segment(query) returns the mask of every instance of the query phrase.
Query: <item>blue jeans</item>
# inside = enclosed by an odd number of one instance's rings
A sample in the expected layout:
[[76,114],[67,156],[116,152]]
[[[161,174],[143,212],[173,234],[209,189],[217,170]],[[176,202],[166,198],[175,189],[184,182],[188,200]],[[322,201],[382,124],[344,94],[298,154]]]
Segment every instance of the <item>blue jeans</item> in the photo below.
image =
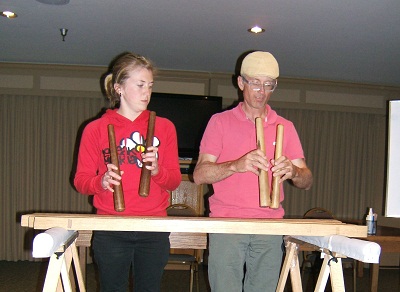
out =
[[212,292],[248,292],[275,291],[279,278],[280,271],[283,253],[283,240],[282,236],[268,235],[252,235],[230,234],[209,234],[209,258],[208,271],[210,284]]
[[170,249],[169,237],[169,233],[155,232],[130,232],[118,231],[114,232],[106,231],[95,231],[93,238],[93,249],[95,261],[98,267],[100,283],[100,288],[102,292],[120,291],[125,292],[128,290],[130,268],[132,267],[134,290],[136,292],[159,292],[164,268],[167,263]]

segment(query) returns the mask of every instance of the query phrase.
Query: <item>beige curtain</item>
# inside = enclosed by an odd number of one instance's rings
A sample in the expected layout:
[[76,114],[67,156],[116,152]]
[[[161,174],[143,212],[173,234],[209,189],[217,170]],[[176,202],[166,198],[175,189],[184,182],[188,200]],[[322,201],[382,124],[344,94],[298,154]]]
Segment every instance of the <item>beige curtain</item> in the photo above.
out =
[[339,219],[362,219],[368,207],[376,207],[376,197],[379,196],[381,203],[384,190],[383,178],[386,141],[386,117],[382,115],[346,112],[304,110],[290,109],[290,110],[278,109],[279,113],[293,121],[298,131],[303,144],[306,160],[313,173],[314,179],[314,186],[306,192],[285,184],[285,198],[284,205],[287,215],[301,216],[309,209],[315,207],[321,207],[331,210]]
[[22,96],[9,96],[5,95],[0,96],[1,138],[0,152],[2,171],[0,178],[0,185],[2,197],[0,260],[21,260],[30,259],[33,232],[20,226],[20,214],[35,212],[73,212],[78,213],[91,212],[91,206],[88,202],[89,197],[80,195],[73,189],[70,178],[74,167],[74,157],[81,128],[84,122],[97,115],[103,106],[103,99],[97,98],[89,98]]
[[[74,160],[79,142],[79,135],[85,123],[96,116],[104,106],[104,101],[98,98],[43,96],[22,96],[0,95],[1,129],[0,160],[2,168],[0,183],[2,198],[0,253],[0,260],[31,260],[31,248],[34,232],[21,227],[19,222],[21,214],[35,212],[61,212],[82,213],[93,212],[88,197],[80,195],[73,189],[70,178],[74,168]],[[307,192],[296,189],[286,184],[286,198],[284,205],[287,216],[300,216],[311,207],[320,206],[331,210],[340,218],[362,218],[366,208],[374,204],[377,194],[381,200],[383,189],[383,177],[385,153],[385,116],[370,114],[289,109],[276,109],[279,113],[293,121],[297,128],[303,144],[308,163],[314,174],[315,183],[312,189]]]

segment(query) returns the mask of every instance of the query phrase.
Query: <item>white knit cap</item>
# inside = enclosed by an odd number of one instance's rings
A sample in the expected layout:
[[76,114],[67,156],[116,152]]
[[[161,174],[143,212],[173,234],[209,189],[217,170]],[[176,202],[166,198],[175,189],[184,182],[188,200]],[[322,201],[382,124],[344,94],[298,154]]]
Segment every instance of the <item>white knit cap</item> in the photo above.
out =
[[244,58],[242,63],[241,68],[240,74],[250,77],[265,76],[275,79],[279,76],[279,66],[277,61],[271,53],[267,52],[260,51],[256,51],[249,54]]

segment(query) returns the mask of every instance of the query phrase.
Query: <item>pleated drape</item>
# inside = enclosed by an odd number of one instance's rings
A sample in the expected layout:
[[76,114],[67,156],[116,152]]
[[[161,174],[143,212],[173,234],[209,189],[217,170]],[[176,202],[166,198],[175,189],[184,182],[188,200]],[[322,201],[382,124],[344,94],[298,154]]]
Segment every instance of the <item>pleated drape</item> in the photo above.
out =
[[96,116],[104,105],[103,99],[99,98],[44,97],[34,96],[10,96],[4,95],[0,97],[1,139],[0,152],[2,171],[0,178],[0,185],[2,197],[1,228],[0,260],[20,260],[31,259],[31,246],[34,233],[20,226],[20,214],[35,212],[64,212],[87,213],[93,211],[89,201],[89,197],[78,194],[74,189],[70,180],[71,174],[74,170],[76,150],[79,142],[80,131],[85,121]]
[[285,197],[284,206],[288,215],[301,215],[311,208],[316,207],[321,207],[331,210],[338,218],[349,219],[347,218],[362,219],[365,214],[367,207],[375,206],[377,196],[382,203],[384,188],[383,176],[385,160],[386,134],[386,116],[375,114],[309,110],[283,109],[277,111],[294,122],[302,141],[307,163],[313,172],[314,184],[310,191],[305,192],[292,187],[286,183],[285,188]]

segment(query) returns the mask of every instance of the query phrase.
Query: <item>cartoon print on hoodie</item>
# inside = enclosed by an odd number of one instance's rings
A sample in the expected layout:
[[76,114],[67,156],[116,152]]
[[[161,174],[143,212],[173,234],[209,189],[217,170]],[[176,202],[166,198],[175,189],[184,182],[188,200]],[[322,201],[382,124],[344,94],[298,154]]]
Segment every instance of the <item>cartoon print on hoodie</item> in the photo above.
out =
[[[143,164],[141,159],[141,155],[145,150],[146,141],[143,136],[138,132],[133,132],[130,137],[121,139],[118,147],[117,145],[118,158],[120,166],[121,165],[126,163],[131,164],[136,164],[140,168],[142,168]],[[110,152],[109,148],[103,150],[104,161],[106,164],[111,163],[111,159]],[[153,141],[153,146],[157,147],[161,144],[158,138],[154,136]]]

